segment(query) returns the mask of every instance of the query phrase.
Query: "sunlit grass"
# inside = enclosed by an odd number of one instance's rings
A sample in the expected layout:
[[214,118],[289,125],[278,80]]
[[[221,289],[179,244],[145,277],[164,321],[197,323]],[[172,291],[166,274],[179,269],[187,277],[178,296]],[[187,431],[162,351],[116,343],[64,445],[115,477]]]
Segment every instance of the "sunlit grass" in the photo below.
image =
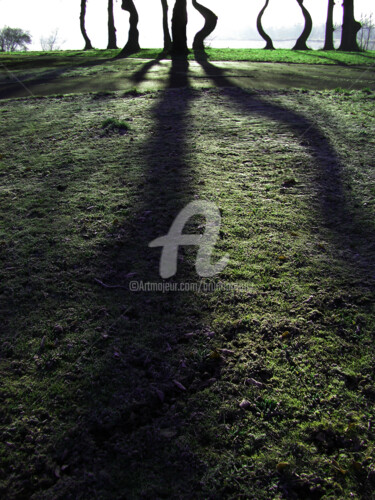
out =
[[[2,190],[0,201],[1,400],[0,491],[4,498],[68,498],[73,494],[82,498],[276,498],[288,490],[293,497],[370,498],[373,489],[374,411],[374,228],[375,212],[372,150],[374,92],[366,91],[334,91],[246,92],[232,88],[225,91],[181,89],[143,94],[100,93],[0,101],[0,171]],[[248,290],[171,294],[131,293],[127,288],[130,280],[158,281],[159,250],[147,248],[151,240],[166,233],[179,209],[194,198],[214,201],[220,209],[222,220],[215,258],[229,252],[229,265],[215,281],[247,286]],[[196,248],[180,249],[176,281],[199,281],[194,270]],[[103,127],[126,128],[127,134],[103,133]]]
[[[308,64],[371,65],[375,64],[375,51],[356,52],[326,51],[321,50],[301,51],[295,51],[288,49],[277,49],[272,51],[260,49],[249,49],[207,48],[206,52],[210,61],[242,61]],[[104,59],[115,57],[120,51],[118,50],[101,50],[97,49],[88,51],[73,50],[44,52],[32,51],[30,52],[0,53],[0,62],[7,63],[20,64],[23,62],[29,62],[35,58],[39,60],[44,58],[53,61],[57,64],[70,61],[82,62],[83,60]],[[135,58],[156,59],[161,53],[162,49],[143,49],[129,57]],[[194,59],[195,54],[191,50],[189,54],[189,59]]]

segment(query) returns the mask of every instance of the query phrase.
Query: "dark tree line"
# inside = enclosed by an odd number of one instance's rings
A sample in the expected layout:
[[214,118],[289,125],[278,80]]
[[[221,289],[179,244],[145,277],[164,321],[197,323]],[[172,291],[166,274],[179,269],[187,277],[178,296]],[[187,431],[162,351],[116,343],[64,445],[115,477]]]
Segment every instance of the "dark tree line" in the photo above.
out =
[[326,26],[325,39],[324,50],[334,50],[334,42],[333,38],[334,34],[333,13],[335,2],[334,0],[329,0],[328,3],[328,8]]
[[85,41],[85,45],[84,50],[89,50],[93,49],[91,42],[87,34],[85,26],[86,12],[86,6],[87,0],[81,0],[80,22],[80,27],[82,35]]
[[305,23],[304,29],[292,50],[308,50],[307,41],[311,33],[313,25],[312,19],[310,14],[303,4],[303,0],[297,0],[297,2],[301,8]]
[[129,24],[130,24],[127,44],[125,46],[120,53],[118,57],[125,57],[140,50],[138,25],[139,19],[138,13],[133,0],[122,0],[122,9],[129,12]]
[[268,6],[270,0],[266,0],[266,1],[258,16],[257,21],[257,27],[258,31],[262,38],[266,41],[266,45],[265,49],[270,50],[274,50],[274,48],[272,40],[270,36],[264,31],[262,23],[262,18],[264,13]]
[[361,24],[355,20],[354,13],[354,0],[343,0],[343,6],[344,12],[343,16],[342,35],[341,42],[339,50],[346,51],[358,51],[359,49],[357,41],[357,33],[361,28]]
[[[164,51],[182,55],[188,53],[187,34],[188,17],[187,12],[187,0],[174,0],[170,32],[168,20],[168,0],[161,0],[164,43],[163,47]],[[346,51],[360,51],[357,41],[357,34],[362,25],[354,18],[354,0],[343,0],[343,20],[341,42],[339,50]],[[134,0],[122,0],[121,8],[129,13],[129,30],[127,43],[117,57],[125,57],[140,50],[138,25],[139,17]],[[203,52],[205,39],[215,30],[218,18],[212,11],[196,0],[192,0],[192,6],[204,17],[204,26],[195,36],[193,43],[193,50]],[[305,6],[303,0],[296,0],[301,9],[304,19],[304,28],[292,50],[308,50],[307,41],[311,33],[313,26],[311,15]],[[333,14],[335,0],[327,0],[328,4],[324,50],[334,50],[333,33],[334,35]],[[114,21],[113,6],[113,0],[108,0],[108,50],[117,48],[116,30]],[[266,0],[257,18],[257,29],[260,35],[266,42],[265,49],[270,50],[274,49],[272,38],[265,31],[262,24],[262,19],[270,0]],[[80,27],[85,43],[84,50],[89,50],[93,48],[85,27],[86,8],[87,0],[81,0]]]
[[205,22],[204,26],[195,36],[193,43],[193,50],[204,50],[204,42],[207,37],[215,30],[217,23],[218,17],[209,9],[198,3],[197,0],[191,0],[194,7],[204,18]]
[[116,30],[114,22],[113,5],[113,0],[108,0],[108,42],[107,49],[118,49],[117,45]]
[[168,1],[166,0],[161,0],[163,16],[163,26],[164,44],[163,49],[166,53],[170,50],[172,45],[172,41],[169,29],[168,18]]
[[[355,20],[354,13],[354,0],[343,0],[343,19],[341,43],[339,49],[345,51],[358,51],[359,47],[357,41],[357,33],[361,28],[361,24]],[[305,21],[304,29],[292,50],[308,50],[307,41],[311,33],[313,25],[311,15],[303,4],[303,0],[296,0],[300,7]],[[333,33],[334,33],[333,18],[334,0],[328,0],[328,8],[325,39],[324,50],[334,50]],[[265,11],[269,4],[269,0],[266,1],[258,16],[257,23],[258,32],[267,43],[265,49],[274,49],[271,38],[264,30],[262,24],[262,18]]]

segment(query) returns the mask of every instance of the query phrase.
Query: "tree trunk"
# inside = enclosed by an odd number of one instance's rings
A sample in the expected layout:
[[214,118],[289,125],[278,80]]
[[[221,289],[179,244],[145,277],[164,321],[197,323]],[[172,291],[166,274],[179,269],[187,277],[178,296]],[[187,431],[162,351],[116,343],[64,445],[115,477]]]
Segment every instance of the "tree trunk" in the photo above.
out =
[[176,0],[173,10],[172,21],[172,52],[177,55],[188,54],[187,39],[186,29],[187,27],[187,0]]
[[163,23],[164,45],[164,52],[169,52],[171,48],[172,44],[172,42],[169,29],[168,18],[168,4],[167,0],[161,0],[162,7],[163,13]]
[[266,45],[265,49],[270,50],[274,50],[274,48],[273,43],[271,38],[264,30],[262,24],[262,18],[265,11],[268,6],[270,0],[266,0],[265,4],[261,10],[258,16],[257,21],[257,27],[258,31],[262,38],[266,41]]
[[328,9],[326,25],[325,39],[325,43],[323,49],[324,50],[334,50],[334,45],[333,36],[334,32],[333,21],[333,13],[335,2],[334,0],[328,0]]
[[139,39],[138,24],[139,18],[138,13],[134,4],[133,0],[122,0],[122,9],[129,12],[130,16],[129,23],[130,21],[130,26],[127,44],[125,46],[117,57],[125,57],[136,52],[140,51]]
[[80,24],[80,27],[82,35],[85,41],[85,46],[83,50],[89,50],[93,49],[91,42],[88,36],[87,35],[85,27],[86,6],[86,4],[87,0],[81,0]]
[[113,5],[113,0],[108,0],[108,44],[107,49],[117,49],[116,29],[115,26],[114,22]]
[[361,24],[355,20],[354,15],[354,0],[343,0],[343,21],[341,42],[339,50],[344,51],[360,51],[357,41],[357,33],[361,28]]
[[204,51],[205,47],[204,46],[204,40],[215,30],[217,23],[217,16],[209,9],[198,3],[197,0],[192,0],[192,3],[195,9],[203,16],[205,20],[205,24],[203,28],[196,34],[193,43],[193,50]]
[[297,0],[297,2],[300,6],[305,20],[305,26],[303,31],[292,50],[309,50],[309,49],[306,44],[307,40],[309,37],[313,26],[312,19],[308,11],[303,4],[303,0]]

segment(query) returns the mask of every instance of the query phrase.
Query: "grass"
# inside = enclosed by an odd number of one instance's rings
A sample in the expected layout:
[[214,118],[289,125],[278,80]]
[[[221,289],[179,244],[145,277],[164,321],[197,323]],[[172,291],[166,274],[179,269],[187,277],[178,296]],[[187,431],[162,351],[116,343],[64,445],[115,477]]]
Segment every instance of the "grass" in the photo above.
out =
[[[164,92],[134,93],[105,93],[0,101],[0,169],[1,183],[0,214],[1,397],[0,492],[4,498],[252,498],[372,498],[375,484],[374,439],[374,248],[375,192],[372,154],[375,94],[370,91],[332,91],[248,92],[235,88],[218,90],[171,89]],[[219,276],[201,280],[194,271],[196,248],[180,248],[178,272],[171,282],[217,285],[212,292],[159,293],[129,291],[130,281],[159,282],[160,249],[148,248],[150,240],[167,233],[178,211],[195,198],[212,201],[221,209],[222,222],[214,259],[228,253],[231,261]],[[202,221],[192,219],[186,231],[199,232]],[[102,133],[109,127],[126,130],[126,134]]]
[[[335,52],[323,55],[321,51],[308,52],[244,50],[243,51],[207,49],[207,57],[212,60],[225,59],[222,63],[215,64],[202,58],[202,54],[189,54],[189,60],[185,69],[182,60],[169,61],[158,58],[159,50],[142,50],[132,58],[115,59],[116,51],[67,51],[44,53],[0,54],[0,65],[3,69],[0,73],[0,99],[22,97],[29,95],[41,96],[60,95],[88,92],[130,91],[136,89],[140,91],[154,91],[164,89],[168,81],[170,68],[181,66],[180,71],[174,71],[174,79],[187,83],[194,88],[204,88],[220,85],[265,89],[282,89],[304,88],[312,90],[328,89],[340,86],[349,91],[354,88],[358,90],[365,87],[373,90],[373,73],[370,68],[373,63],[373,53],[352,54]],[[269,60],[273,57],[271,64],[259,64],[255,67],[247,59],[255,61]],[[365,62],[369,66],[365,68],[360,65]],[[297,64],[309,62],[308,66]]]
[[270,62],[300,64],[327,64],[350,65],[373,65],[375,61],[375,51],[370,51],[355,53],[351,53],[336,51],[313,50],[309,51],[295,51],[288,49],[279,49],[271,51],[258,49],[219,49],[207,48],[206,50],[210,60],[215,61],[242,61],[265,62]]
[[124,121],[119,120],[115,118],[108,118],[103,121],[101,125],[102,129],[104,129],[106,133],[110,133],[113,132],[123,134],[130,130],[129,129],[129,124]]
[[[289,63],[304,64],[357,65],[375,65],[375,51],[366,51],[357,53],[349,52],[315,50],[307,51],[295,51],[288,49],[279,49],[271,51],[259,49],[225,49],[207,48],[206,52],[210,61],[243,61]],[[57,67],[69,64],[76,64],[115,57],[121,51],[117,50],[102,50],[96,49],[88,51],[80,51],[74,50],[43,52],[34,51],[28,52],[0,53],[0,61],[13,69],[20,67],[25,68],[25,65],[29,65],[52,64]],[[153,59],[157,58],[161,52],[161,49],[143,49],[131,56],[132,58]],[[195,59],[192,50],[188,56],[190,60]]]

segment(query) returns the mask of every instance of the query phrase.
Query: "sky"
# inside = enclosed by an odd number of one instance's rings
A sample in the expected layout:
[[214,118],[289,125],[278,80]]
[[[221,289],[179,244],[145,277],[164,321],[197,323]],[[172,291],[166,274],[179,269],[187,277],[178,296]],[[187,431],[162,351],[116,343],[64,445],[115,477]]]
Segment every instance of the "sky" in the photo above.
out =
[[[5,25],[21,28],[30,32],[33,40],[31,50],[40,50],[40,37],[46,37],[57,28],[62,49],[82,49],[84,45],[79,26],[80,0],[0,0],[0,27]],[[218,24],[209,44],[213,46],[224,47],[229,45],[228,39],[234,38],[250,28],[255,28],[257,15],[265,0],[199,0],[218,15]],[[144,48],[162,46],[163,38],[161,19],[161,0],[135,0],[139,15],[140,44]],[[107,0],[87,0],[87,12],[86,27],[93,46],[97,48],[106,48],[107,40]],[[270,26],[292,26],[303,22],[303,16],[296,0],[270,0],[269,6],[264,15],[263,24],[265,29]],[[129,25],[129,14],[121,9],[121,0],[115,0],[115,20],[119,47],[125,46]],[[304,4],[313,17],[314,25],[323,24],[326,18],[327,0],[305,0]],[[195,33],[203,26],[203,19],[198,12],[189,5],[188,37],[190,46]],[[355,14],[358,21],[362,14],[369,14],[375,11],[374,0],[355,0]],[[339,24],[342,20],[341,0],[337,0],[335,8],[335,22]],[[173,0],[168,0],[172,12]]]

